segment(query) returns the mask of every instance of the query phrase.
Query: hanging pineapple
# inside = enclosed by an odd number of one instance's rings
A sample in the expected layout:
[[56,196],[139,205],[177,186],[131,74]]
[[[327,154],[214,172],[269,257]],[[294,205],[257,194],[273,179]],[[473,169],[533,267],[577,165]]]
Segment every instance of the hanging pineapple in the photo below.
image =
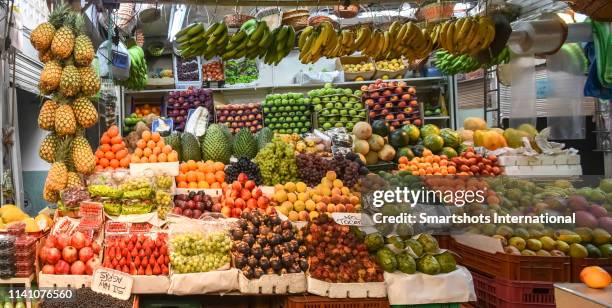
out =
[[75,62],[78,66],[85,67],[90,66],[95,54],[94,53],[94,48],[92,43],[90,39],[87,35],[81,34],[76,37],[74,48],[74,56]]
[[63,69],[62,65],[59,61],[55,60],[51,60],[46,63],[41,72],[39,84],[39,90],[44,94],[49,94],[54,91],[59,87]]
[[55,131],[59,136],[71,135],[75,134],[76,130],[76,120],[75,115],[73,109],[71,105],[66,103],[62,103],[57,109],[55,115]]
[[44,160],[50,163],[54,163],[55,159],[56,150],[60,142],[60,140],[57,135],[53,131],[45,137],[41,143],[39,150],[39,156]]
[[66,188],[81,187],[83,187],[83,181],[80,174],[79,174],[75,172],[68,172],[68,179]]
[[100,88],[100,79],[96,72],[94,68],[90,66],[83,67],[78,68],[80,74],[81,88],[81,93],[86,96],[94,96],[99,92]]
[[54,34],[52,42],[50,47],[53,55],[59,59],[66,59],[72,55],[75,44],[75,34],[76,30],[81,28],[82,24],[82,17],[74,12],[67,15],[62,26],[57,29]]
[[82,136],[78,136],[73,139],[71,146],[71,153],[72,162],[77,172],[83,174],[89,174],[93,172],[95,168],[95,163],[96,163],[92,148],[86,139]]
[[70,64],[65,66],[62,72],[60,82],[59,89],[59,93],[65,97],[72,97],[76,95],[80,91],[81,85],[80,74],[77,68],[73,65]]
[[38,118],[38,124],[40,128],[49,131],[53,131],[55,128],[55,113],[58,107],[58,103],[53,100],[46,100],[43,104],[40,110]]
[[80,125],[85,128],[88,128],[92,126],[96,123],[98,119],[98,113],[95,106],[92,103],[87,97],[78,97],[73,103],[73,108],[77,122]]
[[57,28],[63,24],[67,17],[71,12],[69,5],[63,5],[51,12],[49,15],[48,21],[40,24],[31,31],[30,37],[30,41],[33,47],[37,50],[42,54],[50,48]]

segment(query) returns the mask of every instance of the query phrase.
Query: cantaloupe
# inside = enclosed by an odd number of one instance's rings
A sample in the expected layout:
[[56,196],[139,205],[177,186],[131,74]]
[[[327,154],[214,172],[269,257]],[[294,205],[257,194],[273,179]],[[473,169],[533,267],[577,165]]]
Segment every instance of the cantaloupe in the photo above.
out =
[[465,143],[465,141],[469,142],[473,142],[473,139],[474,131],[468,129],[462,128],[463,129],[459,129],[458,132],[461,138]]
[[362,121],[355,124],[352,131],[353,134],[357,139],[366,140],[372,135],[372,128],[370,124],[366,122]]
[[384,145],[382,149],[378,152],[378,156],[380,160],[387,161],[391,161],[395,156],[396,152],[394,148],[391,145],[387,144],[385,145]]
[[472,131],[479,130],[484,130],[488,127],[487,126],[486,122],[482,119],[477,117],[468,117],[464,119],[464,123],[463,127],[468,130],[474,130]]
[[384,138],[378,135],[374,134],[368,139],[368,140],[370,151],[376,151],[376,152],[381,150],[385,143],[385,142]]
[[356,140],[355,139],[354,146],[353,144],[354,148],[353,151],[360,154],[365,155],[370,151],[370,147],[368,141],[364,140],[358,140],[360,139]]

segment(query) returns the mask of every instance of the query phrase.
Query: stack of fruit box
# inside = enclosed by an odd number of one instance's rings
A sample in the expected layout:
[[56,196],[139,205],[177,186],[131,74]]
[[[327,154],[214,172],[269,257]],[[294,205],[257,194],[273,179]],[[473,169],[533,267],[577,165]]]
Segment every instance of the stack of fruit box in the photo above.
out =
[[555,307],[553,282],[570,282],[570,257],[524,256],[513,255],[504,253],[501,243],[498,239],[482,235],[466,234],[462,235],[454,235],[451,244],[451,250],[461,256],[457,262],[469,269],[473,276],[479,307],[492,306],[535,305],[541,307]]

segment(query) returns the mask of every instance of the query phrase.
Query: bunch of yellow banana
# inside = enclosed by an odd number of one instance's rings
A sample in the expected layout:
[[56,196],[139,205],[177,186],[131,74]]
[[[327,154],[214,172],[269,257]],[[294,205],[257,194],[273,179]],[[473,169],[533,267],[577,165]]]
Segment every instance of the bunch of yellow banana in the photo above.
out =
[[181,56],[186,58],[201,55],[206,59],[210,59],[217,55],[223,54],[226,46],[229,41],[228,29],[224,22],[218,22],[213,24],[207,29],[205,29],[203,24],[199,23],[191,25],[177,33],[176,38]]
[[489,47],[495,36],[495,28],[494,24],[490,18],[486,16],[480,16],[476,17],[468,17],[436,25],[431,33],[431,37],[435,43],[452,54],[456,55],[463,54],[475,54]]
[[333,26],[330,22],[325,21],[314,27],[307,27],[301,34],[298,41],[298,47],[300,51],[299,58],[302,63],[314,63],[323,56],[330,57],[341,49],[342,45],[338,38]]
[[413,60],[423,59],[429,55],[433,49],[433,43],[425,29],[421,29],[411,22],[403,24],[397,31],[396,38],[396,47],[403,56],[412,61]]
[[293,48],[295,43],[296,34],[292,26],[288,25],[284,25],[274,29],[270,34],[271,39],[271,43],[265,51],[264,62],[269,65],[276,65],[285,57],[286,57]]

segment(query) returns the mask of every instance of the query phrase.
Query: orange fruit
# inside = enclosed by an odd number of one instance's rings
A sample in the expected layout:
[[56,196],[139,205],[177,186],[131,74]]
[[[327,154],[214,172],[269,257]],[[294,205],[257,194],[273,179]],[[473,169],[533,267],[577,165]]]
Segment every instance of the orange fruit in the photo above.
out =
[[208,183],[205,181],[198,181],[197,185],[198,187],[196,188],[206,189],[210,187]]
[[184,162],[182,163],[180,163],[179,168],[180,172],[183,173],[187,173],[189,170],[189,166]]
[[180,174],[176,176],[176,181],[179,182],[185,182],[187,181],[187,177],[186,174]]
[[113,169],[119,168],[120,164],[119,160],[115,159],[111,159],[113,160],[110,160],[110,167],[115,168]]
[[179,182],[177,185],[178,188],[188,188],[188,186],[187,182],[181,181],[183,182]]
[[168,154],[168,162],[177,162],[178,160],[178,154],[174,149],[172,152]]
[[146,141],[145,141],[141,139],[139,140],[138,140],[136,145],[137,145],[138,148],[142,149],[146,148]]
[[111,138],[119,135],[119,129],[116,125],[112,125],[107,131],[108,136],[111,137]]
[[96,158],[103,158],[104,156],[104,152],[98,149],[95,153]]
[[107,133],[104,133],[101,138],[100,140],[100,144],[109,144],[111,143],[111,139],[108,135]]
[[147,147],[151,149],[154,149],[156,147],[156,143],[154,141],[150,140],[148,141],[147,142]]
[[216,182],[216,179],[214,174],[212,173],[206,173],[206,181],[210,184],[212,184]]
[[198,183],[196,182],[189,182],[188,185],[189,188],[198,188]]
[[155,154],[151,154],[148,158],[150,163],[156,163],[157,161],[157,155]]
[[160,140],[156,142],[157,147],[162,148],[165,146],[165,143],[163,139]]
[[111,149],[112,152],[116,152],[124,148],[120,145],[122,144],[112,144]]
[[161,140],[161,136],[160,136],[159,132],[153,132],[151,135],[151,140],[155,141],[156,142],[160,141]]
[[143,151],[143,156],[146,157],[150,156],[152,153],[152,149],[149,148],[145,148]]
[[109,162],[110,163],[108,159],[104,158],[101,158],[99,161],[99,163],[102,167],[107,168],[105,167],[109,166]]
[[225,166],[222,162],[215,162],[214,165],[214,171],[223,171]]
[[147,142],[151,140],[151,132],[149,131],[143,131],[141,136],[142,140],[145,140],[143,141]]
[[118,136],[112,137],[111,140],[111,144],[121,144],[122,140],[122,138],[119,134]]
[[142,156],[144,157],[140,158],[140,162],[143,163],[149,163],[149,160],[147,156]]
[[580,280],[584,283],[590,288],[602,289],[605,288],[612,283],[612,278],[608,272],[602,268],[598,266],[588,266],[581,271],[579,276]]
[[198,183],[200,181],[205,181],[206,179],[205,173],[198,171],[194,171],[196,174]]
[[133,163],[140,163],[140,157],[135,154],[134,153],[131,157],[131,158],[130,162]]
[[100,144],[99,150],[101,150],[103,152],[107,152],[111,151],[111,146],[108,144],[102,144],[101,146]]
[[114,159],[115,157],[114,153],[111,151],[106,152],[104,153],[104,157],[109,160]]
[[100,172],[104,170],[104,168],[100,165],[96,165],[95,170],[95,172]]
[[153,154],[157,155],[161,153],[162,151],[163,150],[159,147],[155,147],[153,150]]
[[162,152],[166,154],[170,154],[172,151],[172,147],[169,145],[165,145],[162,150]]
[[214,172],[213,165],[207,162],[206,161],[203,165],[203,167],[201,169],[202,172],[207,173]]
[[160,162],[167,162],[167,155],[164,153],[159,153],[157,157],[159,163]]
[[224,171],[216,171],[215,174],[215,179],[216,181],[221,183],[225,181],[225,175]]
[[124,157],[124,158],[120,160],[120,165],[122,168],[126,168],[129,167],[130,161],[130,157],[126,157],[128,156]]
[[138,157],[142,157],[143,155],[143,150],[141,148],[137,148],[135,149],[133,154],[137,155]]
[[188,163],[187,164],[189,168],[189,170],[194,171],[198,169],[197,164],[194,160],[190,160],[186,162]]
[[220,186],[219,182],[214,182],[214,183],[210,185],[210,188],[216,189],[221,188],[221,184]]
[[124,158],[128,155],[128,151],[124,149],[122,149],[115,153],[115,157],[120,160]]
[[195,172],[193,171],[188,171],[186,175],[187,177],[187,181],[190,182],[197,182],[197,176]]

